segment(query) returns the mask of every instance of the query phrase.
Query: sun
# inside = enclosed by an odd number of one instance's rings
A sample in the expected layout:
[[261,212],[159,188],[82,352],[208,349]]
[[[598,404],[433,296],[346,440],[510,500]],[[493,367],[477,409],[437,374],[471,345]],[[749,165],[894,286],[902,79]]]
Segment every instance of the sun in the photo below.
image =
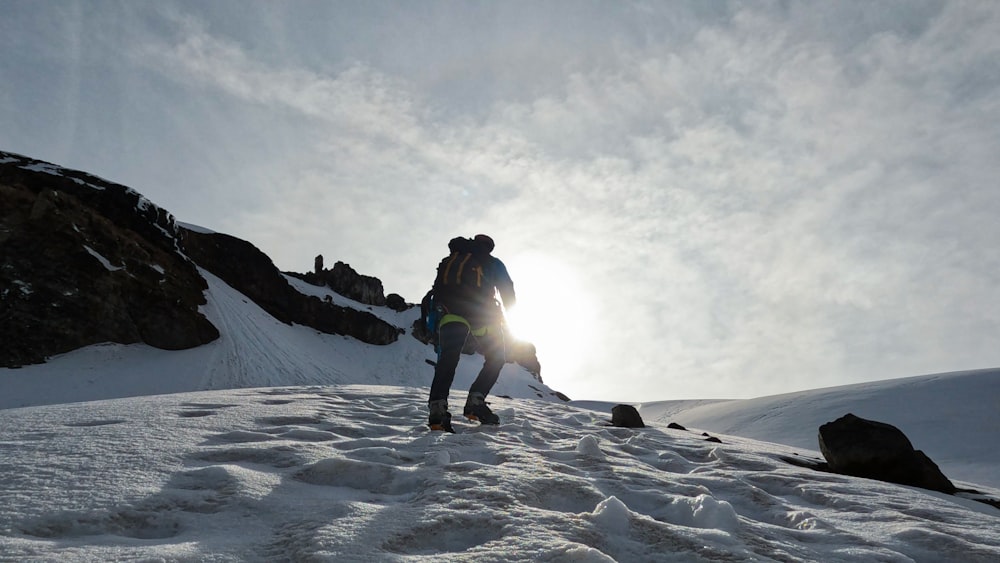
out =
[[514,337],[534,344],[545,376],[552,376],[553,382],[569,375],[586,360],[594,329],[593,299],[584,288],[581,273],[551,256],[539,253],[518,255],[505,262],[513,280],[517,296],[517,304],[507,312],[507,322]]

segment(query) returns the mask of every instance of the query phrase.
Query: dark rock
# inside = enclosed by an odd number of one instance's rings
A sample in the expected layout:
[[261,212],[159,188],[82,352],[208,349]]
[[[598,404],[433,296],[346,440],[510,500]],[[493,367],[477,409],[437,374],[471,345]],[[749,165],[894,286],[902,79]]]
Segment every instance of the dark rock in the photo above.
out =
[[410,334],[419,341],[424,344],[434,344],[433,336],[429,331],[423,318],[417,318],[411,326]]
[[4,257],[0,273],[0,366],[11,367],[42,362],[47,357],[101,342],[144,343],[163,349],[185,349],[217,339],[218,331],[199,311],[207,286],[194,265],[178,251],[174,218],[129,188],[93,176],[13,154],[0,152],[0,253]]
[[617,427],[640,428],[645,427],[643,420],[634,406],[622,404],[617,404],[612,409],[612,417],[611,424]]
[[379,306],[385,305],[382,283],[378,278],[362,275],[358,273],[346,263],[337,261],[332,270],[324,271],[322,277],[325,284],[338,293],[344,296],[364,304]]
[[385,300],[385,306],[392,310],[399,312],[405,311],[411,307],[411,305],[407,303],[403,297],[394,293],[390,293]]
[[[507,330],[505,330],[505,338],[506,350],[508,361],[512,361],[523,367],[527,370],[541,383],[541,366],[537,356],[537,351],[535,345],[529,342],[517,339]],[[506,324],[503,328],[507,329]]]
[[819,430],[819,447],[832,472],[919,487],[951,494],[955,492],[955,486],[945,477],[936,464],[921,451],[915,449],[903,432],[891,425],[858,417],[851,413],[834,421],[822,425]]
[[330,334],[348,335],[370,344],[384,345],[397,341],[400,330],[370,313],[336,305],[313,296],[307,296],[295,290],[266,255],[249,242],[221,233],[201,233],[181,228],[183,246],[186,253],[196,262],[248,297],[263,309],[280,321],[305,325]]
[[672,422],[670,423],[669,423],[667,427],[671,429],[681,430],[686,431],[687,429],[683,426],[677,423]]
[[[806,459],[799,457],[781,456],[778,458],[789,464],[822,472],[830,472],[829,466],[826,462],[822,462],[818,460]],[[800,456],[797,453],[793,456]]]
[[718,438],[713,436],[709,436],[705,441],[709,442],[718,443],[722,443],[721,439]]
[[303,274],[288,273],[313,285],[329,287],[337,293],[365,305],[385,306],[387,298],[384,296],[382,282],[378,278],[359,274],[347,264],[340,261],[336,262],[332,270],[324,269],[322,254],[315,258],[314,271]]

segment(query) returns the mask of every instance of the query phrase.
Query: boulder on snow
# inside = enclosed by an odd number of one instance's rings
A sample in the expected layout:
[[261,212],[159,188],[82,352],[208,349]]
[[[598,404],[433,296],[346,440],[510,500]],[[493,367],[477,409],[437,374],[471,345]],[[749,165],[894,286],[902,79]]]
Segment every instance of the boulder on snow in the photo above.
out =
[[391,293],[386,296],[386,307],[395,311],[400,312],[405,311],[411,307],[411,305],[407,303],[403,297],[395,293]]
[[611,424],[616,427],[639,428],[645,427],[643,420],[634,406],[623,404],[617,404],[612,409],[612,417]]
[[819,443],[820,449],[832,472],[913,486],[953,494],[957,489],[932,460],[921,451],[915,449],[903,432],[891,425],[858,417],[852,414],[848,414],[834,421],[826,423],[819,428]]

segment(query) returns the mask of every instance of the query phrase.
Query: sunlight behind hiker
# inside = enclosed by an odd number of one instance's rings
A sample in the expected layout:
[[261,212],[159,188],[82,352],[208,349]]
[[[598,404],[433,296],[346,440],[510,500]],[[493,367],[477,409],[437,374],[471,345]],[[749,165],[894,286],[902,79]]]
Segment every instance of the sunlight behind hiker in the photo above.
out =
[[593,344],[597,319],[594,297],[585,289],[580,272],[553,257],[540,253],[519,254],[507,261],[509,271],[517,280],[518,304],[506,313],[507,324],[516,338],[534,343],[547,382],[572,377],[572,372],[586,362],[588,351]]

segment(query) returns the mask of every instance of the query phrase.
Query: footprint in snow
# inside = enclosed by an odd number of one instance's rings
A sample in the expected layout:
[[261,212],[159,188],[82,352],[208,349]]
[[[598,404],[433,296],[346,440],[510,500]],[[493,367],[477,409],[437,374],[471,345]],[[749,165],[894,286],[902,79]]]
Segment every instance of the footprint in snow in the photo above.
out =
[[245,463],[268,466],[276,468],[285,468],[298,466],[303,464],[305,460],[299,452],[289,446],[263,447],[236,447],[211,450],[197,453],[191,456],[191,460],[213,463]]
[[95,420],[65,423],[64,426],[71,427],[95,427],[121,424],[127,422],[125,419],[105,419],[103,420]]
[[437,517],[432,521],[416,526],[407,532],[395,536],[387,540],[381,547],[387,551],[404,555],[433,555],[434,559],[447,560],[449,554],[462,554],[468,550],[499,539],[503,537],[504,522],[498,521],[494,515],[485,512],[478,514],[471,512],[457,512]]
[[181,406],[186,408],[215,410],[236,407],[240,405],[225,403],[210,403],[190,402],[181,403]]
[[20,530],[25,534],[41,538],[52,539],[110,535],[145,540],[165,539],[177,536],[183,530],[178,512],[197,514],[212,514],[220,511],[227,498],[235,494],[240,488],[239,478],[232,474],[232,469],[221,466],[212,466],[175,474],[161,492],[146,498],[131,506],[127,505],[106,510],[89,510],[85,512],[68,511],[40,517],[24,525]]
[[422,478],[418,473],[386,464],[340,458],[327,458],[314,463],[295,473],[292,477],[299,481],[315,485],[334,487],[343,487],[365,491],[372,493],[393,495],[410,494],[417,489]]
[[181,417],[186,418],[194,418],[205,417],[217,414],[217,411],[211,410],[187,410],[185,411],[181,411],[177,414]]
[[207,443],[240,443],[270,441],[277,438],[267,433],[239,430],[216,435],[209,438]]
[[319,415],[308,416],[295,415],[290,415],[286,416],[276,416],[260,417],[255,420],[260,424],[278,426],[314,425],[322,424],[325,420]]

